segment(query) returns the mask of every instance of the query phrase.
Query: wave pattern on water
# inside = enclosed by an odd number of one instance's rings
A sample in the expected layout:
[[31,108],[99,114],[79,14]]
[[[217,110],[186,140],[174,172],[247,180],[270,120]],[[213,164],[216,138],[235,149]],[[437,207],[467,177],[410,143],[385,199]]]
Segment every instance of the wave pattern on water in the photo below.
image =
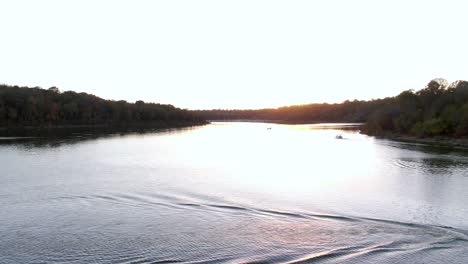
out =
[[[274,263],[413,263],[415,259],[425,260],[420,263],[438,263],[443,258],[452,262],[468,260],[468,232],[456,228],[361,217],[257,208],[233,203],[223,200],[201,200],[197,198],[165,194],[158,195],[110,193],[106,194],[66,196],[55,198],[56,203],[74,203],[89,207],[102,207],[113,211],[120,206],[149,209],[157,213],[163,208],[198,220],[208,217],[209,221],[215,221],[227,215],[230,220],[238,218],[241,223],[239,228],[231,231],[239,234],[231,234],[233,238],[238,239],[253,228],[263,236],[260,245],[246,241],[249,249],[232,246],[222,241],[214,241],[209,245],[200,242],[207,238],[213,241],[214,237],[201,238],[199,242],[186,243],[191,247],[184,249],[167,248],[172,254],[164,254],[164,250],[152,244],[151,239],[161,240],[157,233],[142,240],[127,241],[136,244],[126,245],[121,241],[109,241],[97,244],[87,243],[87,247],[81,250],[79,254],[66,254],[62,251],[54,255],[48,254],[42,261],[53,263],[80,263],[84,260],[100,263]],[[271,247],[267,239],[280,239],[284,245]],[[325,236],[335,236],[335,240],[324,243],[315,243]],[[104,240],[105,233],[97,235],[96,240]],[[13,263],[4,256],[0,260],[6,263]],[[105,204],[112,204],[115,206],[102,206]],[[278,226],[270,226],[273,221]],[[206,221],[207,226],[213,224]],[[184,237],[189,242],[191,238]],[[300,237],[287,237],[296,235]]]

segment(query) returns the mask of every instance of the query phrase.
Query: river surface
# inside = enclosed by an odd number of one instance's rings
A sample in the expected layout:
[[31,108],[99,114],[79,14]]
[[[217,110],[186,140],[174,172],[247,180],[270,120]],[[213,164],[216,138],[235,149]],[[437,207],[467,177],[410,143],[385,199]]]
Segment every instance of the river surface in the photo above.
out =
[[[0,263],[303,263],[468,263],[468,152],[461,150],[382,140],[360,134],[352,126],[334,125],[283,125],[259,123],[213,123],[209,125],[186,129],[155,131],[147,133],[100,135],[81,133],[51,138],[0,138]],[[344,139],[335,138],[340,133]]]

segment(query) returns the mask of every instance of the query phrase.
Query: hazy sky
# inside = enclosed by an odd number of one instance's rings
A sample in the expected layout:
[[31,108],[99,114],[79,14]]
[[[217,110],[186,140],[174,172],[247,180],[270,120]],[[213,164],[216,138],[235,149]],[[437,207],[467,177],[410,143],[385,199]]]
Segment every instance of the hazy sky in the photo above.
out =
[[173,104],[185,108],[256,108],[315,102],[339,102],[348,99],[368,99],[395,95],[405,89],[421,89],[433,78],[442,77],[452,81],[468,78],[468,21],[466,1],[402,1],[351,0],[293,1],[256,0],[170,1],[82,1],[36,1],[0,1],[0,83],[47,87],[56,86],[62,89],[91,93],[107,99],[141,100]]

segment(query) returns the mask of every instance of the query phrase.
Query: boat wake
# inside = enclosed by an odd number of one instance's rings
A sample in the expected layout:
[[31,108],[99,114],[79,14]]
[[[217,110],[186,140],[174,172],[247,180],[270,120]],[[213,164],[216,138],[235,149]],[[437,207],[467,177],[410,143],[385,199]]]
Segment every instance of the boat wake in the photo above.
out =
[[[133,216],[119,215],[119,223],[112,222],[98,227],[99,233],[93,236],[94,241],[110,240],[114,243],[103,247],[99,242],[87,246],[92,248],[94,253],[69,256],[69,261],[62,257],[55,259],[48,257],[49,262],[80,262],[93,260],[97,263],[393,263],[468,263],[468,231],[450,227],[361,217],[270,209],[248,206],[217,199],[203,199],[190,196],[159,194],[140,194],[107,194],[58,197],[54,199],[55,205],[72,202],[81,205],[81,211],[87,212],[86,207],[99,208],[112,219],[114,214],[118,214],[122,207],[130,207],[139,212]],[[125,225],[125,230],[134,230],[129,235],[116,232],[120,225]]]

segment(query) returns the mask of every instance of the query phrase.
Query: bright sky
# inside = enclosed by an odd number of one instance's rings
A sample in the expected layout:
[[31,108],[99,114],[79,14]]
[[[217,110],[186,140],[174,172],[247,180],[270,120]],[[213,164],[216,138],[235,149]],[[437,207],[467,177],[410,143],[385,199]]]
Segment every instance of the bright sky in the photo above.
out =
[[368,99],[396,95],[403,90],[423,88],[432,78],[443,77],[451,82],[460,79],[468,80],[468,33],[467,1],[352,0],[290,1],[256,0],[208,1],[199,0],[135,1],[98,1],[0,0],[0,83],[44,87],[56,86],[64,90],[72,90],[91,93],[107,99],[142,100],[149,102],[170,103],[183,108],[199,109],[222,108],[257,108],[316,102],[339,102],[349,99]]

